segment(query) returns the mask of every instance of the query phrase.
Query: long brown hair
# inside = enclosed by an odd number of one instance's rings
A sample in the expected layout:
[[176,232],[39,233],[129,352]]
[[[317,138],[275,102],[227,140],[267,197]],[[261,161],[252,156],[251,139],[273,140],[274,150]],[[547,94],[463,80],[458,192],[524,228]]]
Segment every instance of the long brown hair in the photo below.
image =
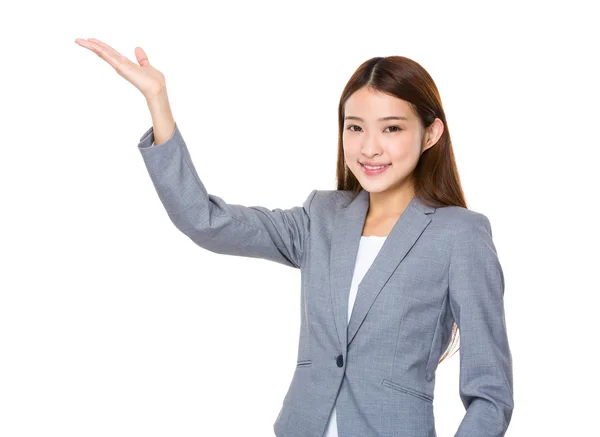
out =
[[[346,100],[355,92],[365,86],[371,90],[388,94],[406,101],[417,116],[423,129],[429,127],[437,117],[444,123],[444,130],[437,143],[422,153],[412,175],[414,183],[415,196],[427,204],[434,207],[457,206],[467,208],[454,156],[450,134],[438,89],[429,73],[419,64],[413,60],[400,56],[391,56],[387,57],[374,57],[361,64],[351,77],[343,90],[338,107],[338,116],[339,128],[337,166],[336,172],[337,190],[353,191],[352,201],[364,189],[345,163],[343,148],[343,135]],[[452,338],[449,346],[437,364],[444,360],[459,337],[458,327],[455,322],[452,327]]]

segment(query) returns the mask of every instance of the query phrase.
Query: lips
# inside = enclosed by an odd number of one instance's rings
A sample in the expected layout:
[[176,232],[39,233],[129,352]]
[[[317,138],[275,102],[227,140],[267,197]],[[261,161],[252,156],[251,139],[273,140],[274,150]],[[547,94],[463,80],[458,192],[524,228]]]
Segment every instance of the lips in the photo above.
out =
[[381,167],[381,168],[389,166],[391,164],[376,164],[378,165],[366,164],[361,162],[360,165],[366,168],[366,166],[373,167],[377,167],[375,168]]
[[388,163],[382,163],[364,162],[359,162],[362,166],[367,165],[373,167],[388,165],[391,165]]
[[361,167],[362,167],[364,173],[369,176],[373,176],[378,175],[386,171],[387,169],[390,165],[385,165],[381,167],[375,168],[371,168],[367,167],[361,163]]

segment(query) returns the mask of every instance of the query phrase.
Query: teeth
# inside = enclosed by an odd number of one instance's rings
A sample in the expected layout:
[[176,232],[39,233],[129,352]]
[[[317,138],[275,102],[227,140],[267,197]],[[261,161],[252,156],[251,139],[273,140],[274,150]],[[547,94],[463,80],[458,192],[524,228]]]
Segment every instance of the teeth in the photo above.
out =
[[366,165],[363,164],[364,167],[368,169],[374,170],[379,169],[386,167],[386,165],[385,165],[374,167]]

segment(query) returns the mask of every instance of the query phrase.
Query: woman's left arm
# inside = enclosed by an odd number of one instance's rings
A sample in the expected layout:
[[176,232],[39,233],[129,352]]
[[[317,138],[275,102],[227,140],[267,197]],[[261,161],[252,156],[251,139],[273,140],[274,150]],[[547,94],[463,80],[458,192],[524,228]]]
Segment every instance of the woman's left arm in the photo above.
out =
[[475,213],[468,221],[457,229],[454,240],[449,271],[449,294],[451,311],[460,331],[460,397],[467,411],[454,437],[503,437],[510,423],[514,405],[513,390],[512,357],[508,342],[503,299],[504,293],[504,276],[492,238],[490,221],[484,214]]

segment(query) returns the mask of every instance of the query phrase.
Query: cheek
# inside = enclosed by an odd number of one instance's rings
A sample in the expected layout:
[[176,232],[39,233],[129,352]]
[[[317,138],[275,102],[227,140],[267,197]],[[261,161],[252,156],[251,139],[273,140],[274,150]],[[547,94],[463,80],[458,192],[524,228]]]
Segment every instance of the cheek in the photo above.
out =
[[343,139],[343,149],[345,156],[349,157],[353,157],[358,156],[356,155],[360,153],[360,144],[356,141],[351,140],[353,139]]
[[409,160],[418,159],[420,155],[420,149],[419,144],[415,144],[409,141],[396,144],[389,148],[390,155],[394,161],[405,161]]
[[412,155],[410,148],[406,147],[404,148],[400,148],[394,149],[394,151],[390,153],[390,156],[393,163],[404,163],[410,159]]

